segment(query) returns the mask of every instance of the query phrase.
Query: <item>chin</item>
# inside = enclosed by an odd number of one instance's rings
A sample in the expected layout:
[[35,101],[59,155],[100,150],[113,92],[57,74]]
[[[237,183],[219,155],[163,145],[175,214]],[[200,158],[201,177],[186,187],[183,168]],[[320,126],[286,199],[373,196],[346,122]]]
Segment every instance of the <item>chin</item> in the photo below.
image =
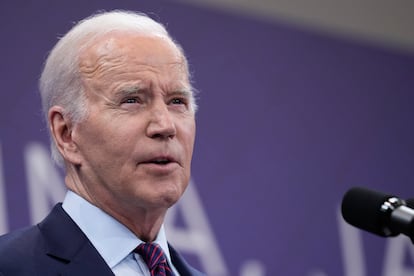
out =
[[170,181],[166,182],[160,182],[155,185],[153,185],[148,189],[145,197],[141,196],[143,199],[146,198],[148,203],[152,205],[153,207],[157,207],[168,208],[177,203],[183,194],[187,186],[182,184],[181,182],[175,182]]
[[183,193],[183,191],[179,189],[175,188],[168,191],[166,191],[160,195],[160,203],[169,208],[170,207],[179,201]]
[[164,195],[162,198],[162,200],[166,206],[170,207],[178,202],[181,197],[181,194],[173,193],[169,193],[171,194]]

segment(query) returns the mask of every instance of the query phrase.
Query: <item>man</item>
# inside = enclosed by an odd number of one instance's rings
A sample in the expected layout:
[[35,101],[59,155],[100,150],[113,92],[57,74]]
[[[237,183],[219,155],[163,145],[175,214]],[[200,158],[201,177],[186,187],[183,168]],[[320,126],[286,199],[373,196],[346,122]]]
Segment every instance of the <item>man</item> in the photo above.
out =
[[163,226],[163,222],[167,209],[177,202],[189,183],[191,162],[195,133],[195,115],[196,107],[186,59],[180,47],[172,40],[163,26],[143,15],[125,11],[112,11],[87,18],[76,25],[54,47],[47,60],[40,81],[40,89],[43,108],[51,135],[52,154],[57,163],[63,165],[66,172],[65,181],[68,191],[63,203],[56,205],[49,215],[38,225],[8,234],[0,238],[0,275],[202,275],[190,267],[167,242]]

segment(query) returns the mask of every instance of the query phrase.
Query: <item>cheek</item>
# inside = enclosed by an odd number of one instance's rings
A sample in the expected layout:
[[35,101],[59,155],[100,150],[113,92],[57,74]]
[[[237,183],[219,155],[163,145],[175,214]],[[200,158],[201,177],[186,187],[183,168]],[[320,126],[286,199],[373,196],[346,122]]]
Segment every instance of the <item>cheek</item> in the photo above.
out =
[[182,130],[184,146],[185,147],[187,152],[190,156],[191,157],[194,145],[196,129],[195,128],[195,124],[194,120],[192,121],[187,122],[187,124],[183,125]]
[[194,148],[195,136],[195,126],[194,124],[189,128],[188,128],[186,133],[185,134],[184,146],[186,151],[188,165],[188,169],[190,170],[192,157]]
[[119,127],[123,124],[117,124],[113,121],[103,121],[102,118],[97,118],[91,117],[87,122],[83,123],[78,130],[77,136],[79,143],[79,147],[82,152],[86,154],[95,154],[100,157],[122,155],[123,152],[127,151],[127,147],[131,142],[131,137],[135,136],[131,133],[131,128]]

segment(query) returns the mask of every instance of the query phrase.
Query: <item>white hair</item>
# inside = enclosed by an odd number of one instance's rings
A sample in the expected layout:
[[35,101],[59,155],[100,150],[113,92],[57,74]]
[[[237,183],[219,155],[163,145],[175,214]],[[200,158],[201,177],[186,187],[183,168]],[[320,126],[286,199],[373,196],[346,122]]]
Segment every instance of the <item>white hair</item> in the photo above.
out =
[[[82,86],[81,75],[79,71],[80,53],[98,38],[110,32],[129,32],[136,33],[148,36],[161,36],[170,39],[176,46],[183,56],[187,73],[189,74],[188,66],[186,58],[180,45],[172,39],[163,25],[155,21],[144,14],[128,11],[114,10],[114,11],[99,13],[85,19],[76,24],[71,30],[62,37],[51,51],[47,59],[40,79],[39,86],[41,96],[43,113],[48,123],[48,112],[51,107],[55,105],[62,106],[65,111],[64,115],[75,123],[80,122],[85,119],[88,113],[86,97]],[[51,147],[52,157],[58,165],[63,167],[64,163],[62,157],[57,149],[53,139],[51,139]],[[192,94],[190,108],[195,112],[197,108],[194,97]]]

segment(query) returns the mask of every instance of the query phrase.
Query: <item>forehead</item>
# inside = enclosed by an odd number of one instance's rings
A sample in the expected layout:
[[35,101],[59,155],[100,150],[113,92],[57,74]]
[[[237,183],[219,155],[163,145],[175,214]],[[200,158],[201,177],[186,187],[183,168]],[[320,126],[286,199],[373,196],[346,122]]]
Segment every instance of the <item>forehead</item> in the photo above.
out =
[[82,74],[91,70],[96,70],[107,65],[113,68],[128,64],[133,65],[151,66],[155,68],[172,67],[182,68],[187,74],[187,65],[184,57],[180,49],[168,37],[152,35],[152,36],[123,32],[118,32],[114,33],[110,33],[94,39],[86,44],[81,51],[79,57],[79,62]]

